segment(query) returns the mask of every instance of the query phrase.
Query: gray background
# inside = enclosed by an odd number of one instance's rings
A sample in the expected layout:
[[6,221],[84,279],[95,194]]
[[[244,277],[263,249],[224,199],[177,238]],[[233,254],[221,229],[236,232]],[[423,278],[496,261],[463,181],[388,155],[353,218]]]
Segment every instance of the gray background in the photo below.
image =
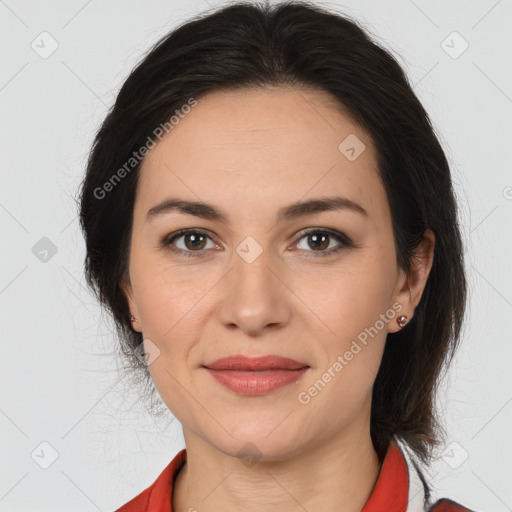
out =
[[[190,15],[223,3],[214,1],[113,1],[85,0],[38,2],[0,0],[0,30],[2,61],[0,68],[1,150],[0,227],[1,231],[0,304],[2,343],[0,402],[0,511],[112,511],[150,485],[183,444],[180,425],[164,417],[154,420],[144,412],[126,381],[117,373],[116,345],[111,324],[85,286],[82,267],[84,248],[73,197],[84,172],[85,159],[94,133],[131,68],[154,41]],[[512,182],[511,161],[512,73],[510,68],[512,0],[451,1],[399,0],[384,2],[354,1],[321,3],[327,7],[336,5],[365,24],[378,39],[398,56],[437,129],[452,165],[456,190],[461,206],[464,237],[467,247],[471,297],[462,348],[441,389],[440,404],[449,437],[431,471],[440,495],[449,496],[478,511],[512,511],[512,446],[510,430],[512,419],[512,341],[508,320],[512,315]]]

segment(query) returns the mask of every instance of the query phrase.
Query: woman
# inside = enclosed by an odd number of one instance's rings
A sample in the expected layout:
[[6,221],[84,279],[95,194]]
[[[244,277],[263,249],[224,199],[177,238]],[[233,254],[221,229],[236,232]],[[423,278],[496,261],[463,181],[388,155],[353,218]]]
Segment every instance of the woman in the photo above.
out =
[[123,512],[137,511],[332,510],[359,511],[468,511],[449,499],[435,500],[419,463],[428,463],[443,430],[436,419],[435,390],[442,366],[450,361],[459,340],[466,298],[462,248],[449,166],[428,118],[398,63],[353,21],[308,3],[291,2],[277,5],[235,4],[187,22],[161,40],[128,77],[95,139],[81,193],[81,223],[87,243],[86,270],[88,282],[115,317],[125,355],[148,382],[152,381],[166,406],[182,424],[186,449],[179,452],[149,488],[118,509]]

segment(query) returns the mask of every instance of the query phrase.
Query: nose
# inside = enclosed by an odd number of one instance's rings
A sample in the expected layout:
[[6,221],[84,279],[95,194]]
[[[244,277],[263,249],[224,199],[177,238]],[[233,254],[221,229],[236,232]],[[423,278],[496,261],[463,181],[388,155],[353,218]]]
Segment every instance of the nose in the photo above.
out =
[[244,253],[234,253],[230,270],[223,280],[220,291],[221,295],[217,310],[218,318],[227,328],[232,329],[238,328],[248,336],[258,336],[270,329],[281,329],[290,321],[292,314],[291,306],[289,302],[291,295],[285,284],[284,271],[276,262],[270,262],[269,251],[264,250],[256,259],[246,258]]

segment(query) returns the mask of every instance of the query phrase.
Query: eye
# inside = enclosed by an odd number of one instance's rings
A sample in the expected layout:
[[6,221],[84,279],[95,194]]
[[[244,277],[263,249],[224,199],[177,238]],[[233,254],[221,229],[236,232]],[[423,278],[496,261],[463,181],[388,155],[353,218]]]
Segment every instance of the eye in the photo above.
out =
[[[195,229],[188,229],[186,230],[182,230],[165,238],[161,243],[161,245],[175,253],[177,253],[186,257],[193,257],[202,256],[203,249],[207,248],[207,240],[211,241],[214,248],[219,246],[213,242],[207,233],[203,231]],[[182,238],[183,242],[175,243]]]
[[[314,249],[310,251],[301,247],[297,243],[297,247],[306,251],[316,253],[313,257],[320,256],[329,256],[337,253],[346,248],[353,247],[352,241],[344,234],[334,231],[321,228],[323,229],[313,229],[303,232],[302,232],[300,240],[304,239],[308,239],[312,242],[306,242],[307,246]],[[329,249],[330,243],[333,239],[339,241],[338,245],[330,248]]]
[[[297,247],[307,252],[316,253],[313,257],[334,255],[344,249],[349,248],[354,246],[351,240],[345,235],[336,231],[330,230],[323,228],[317,228],[302,232]],[[166,237],[162,240],[161,245],[172,252],[185,257],[200,257],[204,255],[205,249],[212,248],[219,248],[219,245],[212,241],[207,232],[196,229],[185,229],[177,232]],[[306,246],[313,249],[311,250],[299,246],[301,239],[309,239]],[[330,248],[332,240],[338,240],[338,245]],[[208,247],[208,239],[212,244]]]

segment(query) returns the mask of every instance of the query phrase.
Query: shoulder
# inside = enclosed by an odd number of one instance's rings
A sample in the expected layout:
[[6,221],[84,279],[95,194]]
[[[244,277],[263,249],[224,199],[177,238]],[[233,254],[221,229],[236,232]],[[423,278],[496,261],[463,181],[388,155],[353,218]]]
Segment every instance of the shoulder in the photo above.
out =
[[450,499],[446,498],[443,498],[436,501],[428,510],[428,512],[475,512]]
[[425,477],[421,463],[412,455],[407,445],[399,439],[394,439],[393,443],[398,450],[395,450],[395,457],[400,456],[407,467],[408,481],[407,505],[406,512],[411,512],[419,510],[426,512],[476,512],[449,498],[445,497],[434,497],[435,493],[435,489],[430,486],[429,479]]
[[186,462],[187,453],[183,448],[163,470],[152,484],[139,494],[116,510],[115,512],[172,512],[171,501],[172,503],[172,491],[175,478],[180,470]]
[[148,510],[149,497],[153,488],[154,484],[153,484],[131,500],[120,507],[114,512],[140,512]]

